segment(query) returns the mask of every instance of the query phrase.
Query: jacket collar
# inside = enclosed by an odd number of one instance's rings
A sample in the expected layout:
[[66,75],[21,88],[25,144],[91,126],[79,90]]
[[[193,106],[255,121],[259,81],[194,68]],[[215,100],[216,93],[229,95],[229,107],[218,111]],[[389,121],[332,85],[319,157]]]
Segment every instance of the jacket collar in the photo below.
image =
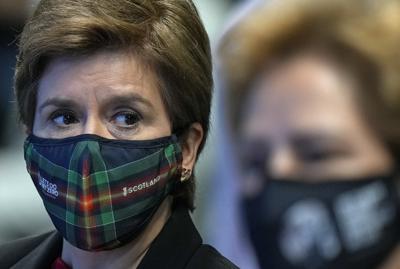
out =
[[42,242],[30,252],[15,264],[12,268],[26,268],[39,269],[50,268],[51,265],[61,253],[63,240],[59,233],[55,231],[51,232],[43,235],[44,238]]
[[187,209],[183,207],[178,207],[173,212],[173,213],[165,225],[160,233],[153,242],[138,268],[139,269],[143,269],[158,268],[162,264],[164,268],[173,268],[177,269],[184,268],[196,251],[202,244],[202,240],[197,230],[194,225]]
[[[160,233],[152,243],[148,251],[137,269],[148,269],[159,268],[160,264],[165,268],[172,268],[177,269],[184,268],[196,251],[202,244],[202,240],[197,230],[194,225],[187,209],[183,207],[176,207],[173,211],[171,216],[163,228]],[[61,252],[63,239],[58,232],[54,231],[43,236],[43,241],[16,264],[12,268],[31,268],[38,269],[49,268],[54,261],[59,257]]]

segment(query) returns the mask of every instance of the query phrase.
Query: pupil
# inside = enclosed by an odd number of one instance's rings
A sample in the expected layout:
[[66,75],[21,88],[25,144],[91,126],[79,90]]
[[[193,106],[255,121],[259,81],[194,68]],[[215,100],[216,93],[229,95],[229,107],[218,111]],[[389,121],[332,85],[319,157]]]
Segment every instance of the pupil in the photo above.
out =
[[137,119],[136,115],[132,114],[128,114],[126,115],[126,119],[125,121],[127,125],[132,125],[136,123]]
[[72,115],[65,115],[64,118],[64,124],[69,124],[74,123],[74,120]]

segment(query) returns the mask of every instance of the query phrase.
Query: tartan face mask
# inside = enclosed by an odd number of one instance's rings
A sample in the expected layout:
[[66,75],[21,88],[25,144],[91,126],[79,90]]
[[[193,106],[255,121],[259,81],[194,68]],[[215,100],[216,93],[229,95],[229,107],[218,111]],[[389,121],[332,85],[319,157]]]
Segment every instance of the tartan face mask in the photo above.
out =
[[175,136],[143,141],[115,140],[106,139],[98,136],[86,134],[63,139],[45,139],[30,135],[27,139],[24,146],[27,169],[50,217],[56,228],[68,242],[80,249],[91,251],[97,251],[113,249],[132,241],[140,234],[149,222],[161,203],[171,192],[179,181],[179,175],[182,160],[181,149]]

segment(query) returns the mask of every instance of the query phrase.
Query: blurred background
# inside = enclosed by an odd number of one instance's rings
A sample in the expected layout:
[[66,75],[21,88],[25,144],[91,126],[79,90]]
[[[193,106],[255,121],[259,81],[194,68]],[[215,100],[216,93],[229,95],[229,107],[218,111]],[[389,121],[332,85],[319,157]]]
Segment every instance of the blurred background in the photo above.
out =
[[[17,39],[27,17],[34,8],[39,0],[0,0],[0,164],[0,244],[18,238],[47,231],[52,229],[52,225],[45,211],[41,201],[26,171],[22,148],[24,139],[24,129],[18,123],[12,87],[12,83],[17,47]],[[198,182],[197,199],[197,208],[193,216],[196,224],[205,241],[213,245],[226,256],[243,268],[255,268],[251,261],[243,258],[246,254],[247,248],[244,244],[235,242],[241,229],[235,220],[237,216],[237,209],[234,201],[235,187],[233,179],[235,173],[230,169],[221,169],[219,160],[223,160],[224,164],[230,163],[228,149],[225,145],[225,139],[220,138],[223,131],[223,121],[218,117],[220,109],[219,104],[220,95],[216,86],[215,91],[212,118],[212,126],[207,146],[197,165],[197,178]],[[210,37],[213,49],[222,33],[226,22],[230,16],[246,0],[195,0]]]

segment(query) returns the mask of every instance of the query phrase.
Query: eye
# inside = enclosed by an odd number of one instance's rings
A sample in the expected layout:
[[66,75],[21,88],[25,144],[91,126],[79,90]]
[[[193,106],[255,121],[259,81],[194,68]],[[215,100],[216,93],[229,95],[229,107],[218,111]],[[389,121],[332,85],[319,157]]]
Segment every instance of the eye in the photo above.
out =
[[56,125],[60,127],[65,127],[72,124],[78,123],[79,121],[75,115],[72,111],[57,111],[53,113],[50,118],[52,122]]
[[119,112],[114,115],[112,119],[112,121],[117,127],[128,128],[136,126],[141,119],[141,116],[137,113],[133,111],[122,111],[124,112]]
[[346,157],[346,156],[350,147],[341,139],[327,135],[302,135],[304,136],[295,137],[293,140],[291,145],[298,159],[306,163],[313,164],[328,163],[326,162],[334,161],[341,158]]
[[242,162],[243,168],[247,170],[261,170],[264,168],[265,164],[265,159],[261,158],[257,158],[257,156],[247,156],[242,158],[243,161]]
[[242,166],[244,170],[251,171],[256,171],[261,174],[263,174],[265,169],[265,165],[267,161],[268,157],[268,150],[264,147],[266,147],[263,143],[259,143],[257,148],[252,145],[253,146],[243,148],[242,150],[241,157]]
[[332,160],[338,158],[340,158],[343,154],[343,152],[337,149],[330,148],[326,148],[310,147],[310,148],[299,151],[298,152],[299,157],[305,161],[310,162],[322,162]]

